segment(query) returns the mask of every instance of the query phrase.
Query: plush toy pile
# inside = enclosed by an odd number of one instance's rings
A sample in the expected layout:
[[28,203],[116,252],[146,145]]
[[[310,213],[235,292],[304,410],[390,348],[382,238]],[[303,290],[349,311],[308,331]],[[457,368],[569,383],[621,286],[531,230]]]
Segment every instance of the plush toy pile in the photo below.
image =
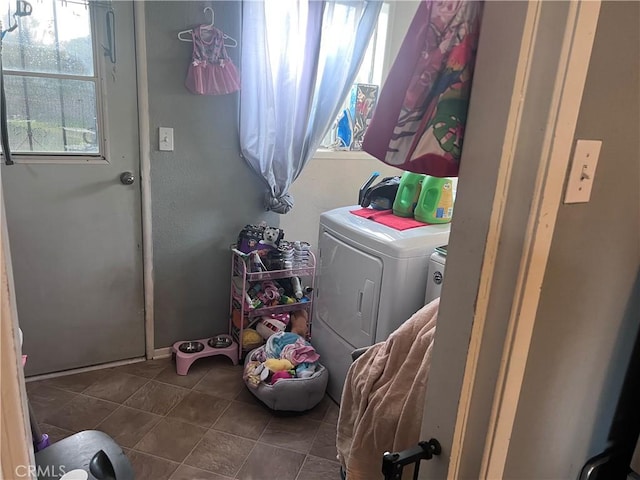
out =
[[[289,313],[271,314],[262,316],[256,324],[254,328],[244,328],[243,335],[243,348],[246,350],[255,348],[259,346],[273,335],[282,332],[290,332],[306,338],[308,333],[308,312],[305,310],[300,310]],[[237,310],[234,310],[233,323],[237,328],[240,328],[240,317],[236,314]],[[247,326],[246,319],[243,327]]]
[[300,335],[290,332],[280,332],[272,335],[268,338],[266,345],[253,351],[249,360],[245,365],[244,378],[248,386],[256,388],[262,383],[273,384],[283,379],[298,378],[309,378],[315,373],[320,357],[311,344]]
[[246,225],[239,234],[236,244],[236,251],[240,254],[245,256],[250,272],[259,272],[307,267],[309,263],[309,254],[311,247],[308,242],[300,241],[289,242],[284,240],[284,233],[282,229],[261,224],[262,225]]
[[242,298],[244,304],[245,310],[251,310],[259,308],[310,302],[309,296],[312,291],[312,287],[303,286],[299,277],[292,277],[276,280],[266,280],[251,282],[246,292],[242,291],[244,286],[241,278],[234,276],[232,282],[232,288],[234,293],[234,297],[238,299]]

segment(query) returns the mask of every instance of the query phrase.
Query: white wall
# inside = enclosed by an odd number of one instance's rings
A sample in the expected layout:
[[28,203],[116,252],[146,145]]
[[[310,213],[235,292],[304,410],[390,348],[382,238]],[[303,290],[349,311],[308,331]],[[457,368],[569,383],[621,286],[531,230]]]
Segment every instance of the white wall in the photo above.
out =
[[374,171],[378,171],[382,175],[375,182],[386,176],[401,175],[401,170],[388,166],[367,154],[359,152],[344,152],[344,156],[328,158],[314,158],[307,166],[290,190],[295,200],[294,209],[288,214],[281,217],[280,226],[285,232],[285,238],[291,240],[305,240],[315,246],[318,238],[319,222],[319,217],[322,212],[339,207],[357,204],[359,188]]

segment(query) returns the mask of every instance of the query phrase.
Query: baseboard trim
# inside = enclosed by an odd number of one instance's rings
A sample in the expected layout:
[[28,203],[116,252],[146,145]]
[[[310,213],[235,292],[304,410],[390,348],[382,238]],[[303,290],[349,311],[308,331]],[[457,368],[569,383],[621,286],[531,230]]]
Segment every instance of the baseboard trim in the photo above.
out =
[[[110,368],[146,361],[146,357],[136,357],[138,358],[129,359],[91,366],[73,369],[46,374],[31,376],[25,379],[27,383],[40,380],[43,380],[60,377]],[[167,347],[163,348],[155,349],[153,355],[153,359],[161,359],[170,357],[172,354],[171,347]]]
[[123,360],[86,367],[84,367],[57,372],[32,376],[25,379],[27,383],[40,380],[43,380],[60,377],[99,370],[121,366],[145,361],[146,357],[138,357],[136,358]]
[[172,354],[171,347],[166,347],[162,348],[159,348],[154,350],[153,359],[161,359],[170,357]]

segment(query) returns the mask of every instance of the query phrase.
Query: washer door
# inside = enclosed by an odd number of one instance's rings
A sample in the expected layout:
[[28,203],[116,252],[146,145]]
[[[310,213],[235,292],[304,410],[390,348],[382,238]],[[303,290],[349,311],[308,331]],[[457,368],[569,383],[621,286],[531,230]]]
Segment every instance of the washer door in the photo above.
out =
[[347,342],[357,348],[372,345],[374,341],[376,329],[383,269],[383,263],[381,259],[367,253],[341,240],[324,229],[319,238],[320,263],[315,308],[316,316]]

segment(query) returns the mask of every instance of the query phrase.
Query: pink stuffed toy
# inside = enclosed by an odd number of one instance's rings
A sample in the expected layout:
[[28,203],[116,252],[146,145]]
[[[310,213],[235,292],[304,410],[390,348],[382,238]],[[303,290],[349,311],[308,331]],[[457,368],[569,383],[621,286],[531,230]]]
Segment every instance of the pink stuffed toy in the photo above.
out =
[[275,384],[278,380],[292,378],[293,376],[289,371],[283,370],[284,371],[279,371],[274,373],[272,376],[271,380],[271,384]]

